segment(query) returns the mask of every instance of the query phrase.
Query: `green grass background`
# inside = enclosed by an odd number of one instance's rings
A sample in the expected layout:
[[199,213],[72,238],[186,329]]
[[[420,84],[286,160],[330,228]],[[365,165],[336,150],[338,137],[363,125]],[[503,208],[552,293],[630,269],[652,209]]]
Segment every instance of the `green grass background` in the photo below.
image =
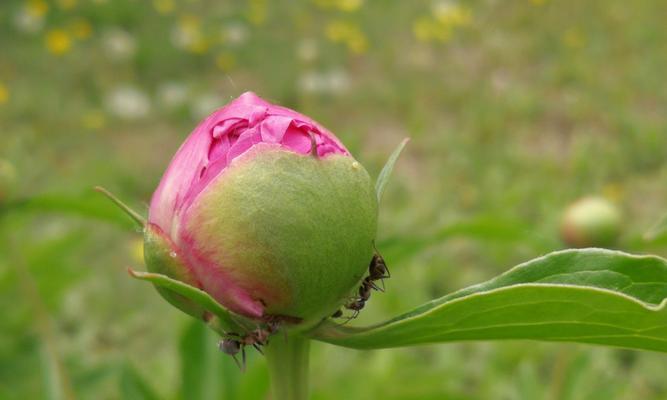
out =
[[[386,293],[376,294],[355,324],[372,323],[503,271],[517,263],[563,247],[558,238],[558,222],[564,207],[583,195],[603,195],[618,204],[624,214],[623,234],[616,247],[630,252],[667,254],[667,240],[644,241],[642,235],[667,209],[667,149],[667,3],[662,1],[484,0],[454,2],[358,0],[271,1],[3,0],[0,4],[0,399],[265,399],[269,380],[263,359],[252,354],[246,374],[216,350],[216,338],[163,301],[149,285],[128,278],[125,266],[141,267],[139,232],[91,187],[103,184],[143,212],[172,154],[202,116],[247,90],[309,115],[334,131],[374,176],[403,136],[413,138],[396,168],[382,203],[378,242],[392,272]],[[568,344],[498,342],[452,344],[383,351],[353,351],[315,343],[312,353],[312,399],[667,399],[666,355]]]

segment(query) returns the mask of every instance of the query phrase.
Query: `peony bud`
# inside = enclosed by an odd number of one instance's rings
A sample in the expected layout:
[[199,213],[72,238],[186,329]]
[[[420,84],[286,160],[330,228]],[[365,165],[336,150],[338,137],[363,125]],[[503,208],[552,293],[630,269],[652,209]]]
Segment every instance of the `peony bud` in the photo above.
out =
[[[204,290],[222,305],[235,313],[259,320],[277,316],[303,321],[302,326],[308,326],[329,315],[348,299],[366,273],[372,256],[377,222],[377,202],[370,176],[334,135],[307,117],[288,109],[271,104],[251,93],[245,93],[204,120],[189,136],[173,158],[152,198],[145,235],[145,258],[149,270],[167,275]],[[190,314],[202,317],[202,310],[174,293],[161,288],[161,293],[171,302]]]
[[621,216],[619,211],[615,205],[603,198],[595,197],[586,197],[577,201],[568,207],[562,218],[561,227],[561,236],[565,244],[574,247],[605,247],[613,244],[616,240],[620,232]]

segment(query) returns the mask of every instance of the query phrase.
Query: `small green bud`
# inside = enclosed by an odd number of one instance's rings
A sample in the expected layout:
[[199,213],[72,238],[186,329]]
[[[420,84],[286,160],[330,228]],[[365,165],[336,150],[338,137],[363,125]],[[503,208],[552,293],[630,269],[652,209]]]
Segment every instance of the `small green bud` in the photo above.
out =
[[596,197],[585,197],[570,205],[566,210],[562,217],[561,224],[561,236],[564,243],[572,247],[605,247],[613,245],[616,241],[620,233],[621,221],[621,214],[618,208],[612,203],[604,198]]

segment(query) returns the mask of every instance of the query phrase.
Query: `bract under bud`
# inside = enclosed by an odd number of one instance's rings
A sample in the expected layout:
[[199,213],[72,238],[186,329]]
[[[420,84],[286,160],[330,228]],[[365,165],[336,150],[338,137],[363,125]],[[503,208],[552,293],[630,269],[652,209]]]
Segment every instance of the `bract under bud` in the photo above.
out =
[[[285,108],[269,104],[251,93],[247,93],[210,116],[199,125],[177,152],[152,199],[145,238],[146,260],[149,270],[163,273],[206,291],[222,305],[234,312],[251,318],[262,319],[276,315],[302,321],[305,327],[329,315],[347,300],[365,274],[372,256],[377,222],[377,202],[370,177],[335,136],[307,117]],[[166,299],[193,316],[202,311],[167,292]]]
[[620,212],[614,204],[603,198],[597,197],[585,197],[575,202],[567,208],[562,218],[561,225],[561,236],[563,240],[567,245],[580,248],[585,247],[604,247],[612,245],[620,235],[621,216]]
[[[198,286],[196,281],[192,272],[179,255],[176,248],[169,238],[165,236],[161,229],[157,226],[153,224],[149,224],[145,227],[144,234],[144,260],[150,272],[159,273],[175,279],[179,280],[192,286]],[[156,287],[159,293],[170,303],[184,312],[198,318],[205,318],[206,311],[183,296],[162,287]]]

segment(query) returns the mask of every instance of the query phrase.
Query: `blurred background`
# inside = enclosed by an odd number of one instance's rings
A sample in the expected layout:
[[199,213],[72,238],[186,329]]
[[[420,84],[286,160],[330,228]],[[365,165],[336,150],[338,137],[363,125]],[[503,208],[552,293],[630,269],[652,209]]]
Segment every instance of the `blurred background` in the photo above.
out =
[[[338,135],[374,177],[403,136],[412,138],[396,169],[382,203],[378,246],[392,270],[386,293],[376,294],[354,324],[373,323],[465,286],[488,279],[518,263],[565,246],[559,238],[560,217],[568,205],[584,195],[604,196],[624,214],[616,247],[631,252],[667,255],[667,239],[643,235],[667,209],[667,34],[665,1],[490,0],[456,1],[305,0],[299,1],[133,0],[1,0],[0,9],[0,399],[267,399],[268,377],[263,359],[252,352],[246,374],[216,350],[216,338],[161,299],[148,284],[128,278],[126,266],[142,267],[141,237],[129,220],[91,188],[103,184],[142,213],[174,151],[201,118],[247,90],[313,117]],[[383,351],[352,351],[317,343],[313,345],[312,399],[667,399],[666,355],[578,345],[522,342],[452,344]]]

